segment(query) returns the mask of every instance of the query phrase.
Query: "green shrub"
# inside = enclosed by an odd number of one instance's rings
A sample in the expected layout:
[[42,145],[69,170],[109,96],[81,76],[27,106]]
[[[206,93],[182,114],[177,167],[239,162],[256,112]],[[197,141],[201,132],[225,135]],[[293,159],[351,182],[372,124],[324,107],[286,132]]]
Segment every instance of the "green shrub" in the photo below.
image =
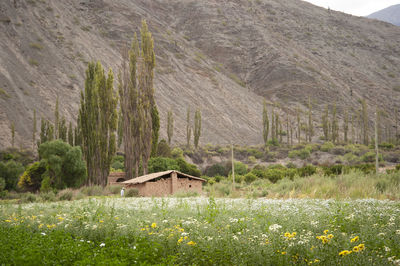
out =
[[244,181],[248,184],[249,184],[256,180],[257,178],[258,177],[254,174],[250,172],[251,173],[247,173],[244,177]]
[[3,178],[5,182],[5,189],[10,190],[8,191],[15,189],[18,182],[19,176],[24,172],[24,168],[22,164],[13,160],[10,160],[6,162],[0,162],[0,178]]
[[289,168],[297,168],[297,167],[294,163],[290,162],[286,164],[286,167]]
[[336,146],[331,142],[329,141],[325,142],[321,147],[321,151],[328,152],[333,148]]
[[157,156],[160,157],[171,157],[171,149],[166,140],[163,139],[159,142],[157,150]]
[[61,140],[52,141],[43,143],[39,146],[39,155],[43,162],[46,163],[46,174],[50,177],[52,186],[58,189],[62,189],[66,187],[78,187],[83,184],[87,177],[86,172],[86,165],[82,158],[81,148],[78,146],[72,147],[67,143],[66,143]]
[[56,195],[53,191],[51,191],[44,193],[40,193],[40,197],[42,201],[49,202],[53,202],[57,200]]
[[388,152],[390,153],[385,153],[383,156],[384,160],[388,162],[395,163],[399,163],[400,161],[400,153],[398,152]]
[[50,178],[49,176],[45,176],[41,182],[40,192],[42,192],[46,193],[50,191],[51,191],[51,183]]
[[175,147],[171,152],[171,154],[172,158],[176,159],[181,158],[183,158],[183,150],[177,147]]
[[[375,162],[375,152],[369,151],[371,152],[368,152],[361,156],[361,161],[364,162],[368,163]],[[381,161],[383,161],[382,153],[378,155],[378,160]]]
[[[239,175],[244,175],[248,173],[248,169],[247,165],[241,162],[237,161],[234,162],[234,166],[235,176],[236,174]],[[229,174],[232,174],[232,171],[230,171]]]
[[335,176],[342,174],[345,167],[343,166],[345,165],[337,164],[339,165],[335,165],[327,167],[322,167],[322,169],[324,173],[325,176]]
[[1,150],[0,153],[0,161],[2,161],[7,162],[5,161],[13,160],[20,163],[24,166],[26,166],[34,161],[34,155],[32,151],[30,150],[22,150],[14,148],[8,148],[5,150]]
[[346,151],[344,147],[340,146],[335,146],[337,147],[333,147],[330,152],[335,155],[345,155],[346,153]]
[[40,162],[36,162],[28,166],[25,171],[21,176],[19,179],[18,183],[18,187],[25,191],[36,191],[40,189],[42,180],[45,176],[46,168],[46,163],[42,161]]
[[139,193],[138,189],[134,188],[128,188],[125,192],[124,196],[127,197],[136,197],[140,194]]
[[206,168],[205,173],[208,176],[213,177],[217,175],[226,176],[230,173],[229,172],[222,164],[218,163],[215,164],[210,166]]
[[196,165],[188,163],[182,158],[175,159],[179,169],[177,169],[183,173],[194,176],[199,177],[201,176],[201,172],[200,171],[197,167]]
[[111,168],[115,169],[116,170],[120,170],[124,171],[124,157],[119,155],[117,155],[113,157],[111,164]]
[[104,189],[100,186],[85,186],[80,189],[80,191],[81,193],[86,196],[100,196],[104,195]]
[[148,167],[149,173],[153,173],[158,172],[170,170],[180,170],[180,168],[176,160],[172,159],[173,158],[161,157],[153,157],[152,159],[151,157],[148,163]]
[[65,201],[63,200],[68,201],[72,200],[73,196],[73,192],[72,189],[67,188],[67,189],[62,190],[58,192],[57,196],[58,200]]
[[307,165],[303,167],[297,169],[297,172],[300,177],[303,177],[310,176],[316,173],[316,167],[312,165]]
[[390,143],[383,142],[383,143],[378,144],[378,147],[384,149],[392,149],[394,148],[394,144]]
[[400,171],[400,164],[399,164],[397,165],[396,165],[395,169],[397,170],[395,171]]
[[375,173],[375,165],[373,164],[357,164],[359,165],[355,165],[351,166],[352,169],[359,170],[363,172],[364,174],[368,174]]
[[304,160],[305,159],[309,158],[311,154],[310,153],[309,149],[303,148],[305,149],[298,150],[294,150],[290,151],[288,156],[290,157],[288,158],[296,158],[296,157]]

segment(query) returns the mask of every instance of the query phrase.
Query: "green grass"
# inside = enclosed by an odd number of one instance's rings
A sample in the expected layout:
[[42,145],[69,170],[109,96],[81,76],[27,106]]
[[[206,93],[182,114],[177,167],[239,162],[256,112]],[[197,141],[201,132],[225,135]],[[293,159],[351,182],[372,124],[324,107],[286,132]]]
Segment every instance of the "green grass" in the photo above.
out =
[[[399,202],[371,200],[342,201],[330,200],[269,200],[194,198],[104,198],[102,199],[88,199],[70,202],[23,204],[19,205],[7,204],[0,204],[0,264],[22,265],[39,263],[50,264],[107,265],[111,264],[180,265],[305,265],[313,264],[324,265],[387,265],[390,260],[400,262]],[[345,250],[353,252],[346,256],[338,255]],[[352,251],[359,246],[364,246],[364,250]]]
[[34,49],[41,50],[43,49],[43,46],[41,44],[37,43],[30,43],[30,47]]
[[10,95],[2,88],[0,88],[0,97],[5,98],[10,98]]

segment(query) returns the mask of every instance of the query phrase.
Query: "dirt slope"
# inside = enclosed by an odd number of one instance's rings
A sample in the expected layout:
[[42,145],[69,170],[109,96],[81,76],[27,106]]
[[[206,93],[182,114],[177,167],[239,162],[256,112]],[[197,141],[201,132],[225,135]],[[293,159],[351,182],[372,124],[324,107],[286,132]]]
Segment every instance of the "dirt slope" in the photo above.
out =
[[171,108],[175,115],[174,142],[185,142],[186,107],[201,108],[203,120],[201,143],[228,143],[232,139],[239,144],[256,144],[262,142],[261,129],[262,103],[264,96],[269,103],[278,102],[280,113],[287,112],[294,117],[297,106],[303,110],[308,97],[313,99],[315,118],[320,119],[319,111],[323,109],[326,103],[337,102],[340,116],[345,108],[360,109],[359,99],[365,97],[370,105],[376,103],[388,113],[386,120],[393,123],[394,111],[400,108],[400,28],[386,23],[326,10],[298,0],[234,0],[230,1],[160,0],[68,0],[64,1],[36,0],[17,0],[15,7],[13,0],[0,1],[0,148],[9,145],[11,139],[10,126],[13,121],[16,127],[16,145],[31,146],[33,108],[37,110],[38,115],[52,120],[56,96],[60,96],[60,109],[69,121],[74,121],[78,110],[80,91],[83,87],[84,73],[87,63],[92,60],[100,60],[107,68],[112,67],[116,76],[121,60],[121,50],[132,38],[134,32],[138,31],[141,19],[146,19],[154,36],[157,61],[155,80],[156,98],[161,116],[161,138],[166,136],[166,113]]

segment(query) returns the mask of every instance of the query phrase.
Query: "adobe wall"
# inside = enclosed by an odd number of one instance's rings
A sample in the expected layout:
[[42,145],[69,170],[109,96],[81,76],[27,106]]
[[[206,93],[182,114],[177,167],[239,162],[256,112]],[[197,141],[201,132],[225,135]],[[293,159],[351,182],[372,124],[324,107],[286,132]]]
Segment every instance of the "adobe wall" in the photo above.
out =
[[109,185],[120,184],[120,183],[116,181],[121,178],[122,178],[126,180],[125,177],[125,173],[123,172],[112,172],[114,173],[110,173],[108,177],[108,183]]
[[200,194],[202,193],[202,181],[193,179],[189,180],[189,178],[178,178],[177,183],[177,190],[173,192],[175,193],[178,192],[196,192]]
[[141,196],[149,196],[147,197],[155,196],[157,197],[169,195],[171,194],[171,190],[172,182],[171,178],[164,179],[164,178],[154,182],[147,182],[140,185],[144,185],[142,187],[138,187],[140,197]]

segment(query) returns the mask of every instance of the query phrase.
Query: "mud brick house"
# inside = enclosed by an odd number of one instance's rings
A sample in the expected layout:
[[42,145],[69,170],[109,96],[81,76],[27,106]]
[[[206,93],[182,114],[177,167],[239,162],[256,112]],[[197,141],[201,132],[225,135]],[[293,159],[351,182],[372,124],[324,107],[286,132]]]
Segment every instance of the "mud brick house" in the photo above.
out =
[[129,180],[123,182],[118,184],[124,185],[127,188],[137,188],[140,196],[164,196],[173,194],[177,192],[196,192],[200,194],[202,191],[202,184],[207,180],[189,175],[173,170],[168,171],[154,173],[142,176]]
[[124,172],[112,172],[114,173],[110,173],[108,177],[108,184],[110,185],[121,184],[121,182],[126,181],[125,174]]

